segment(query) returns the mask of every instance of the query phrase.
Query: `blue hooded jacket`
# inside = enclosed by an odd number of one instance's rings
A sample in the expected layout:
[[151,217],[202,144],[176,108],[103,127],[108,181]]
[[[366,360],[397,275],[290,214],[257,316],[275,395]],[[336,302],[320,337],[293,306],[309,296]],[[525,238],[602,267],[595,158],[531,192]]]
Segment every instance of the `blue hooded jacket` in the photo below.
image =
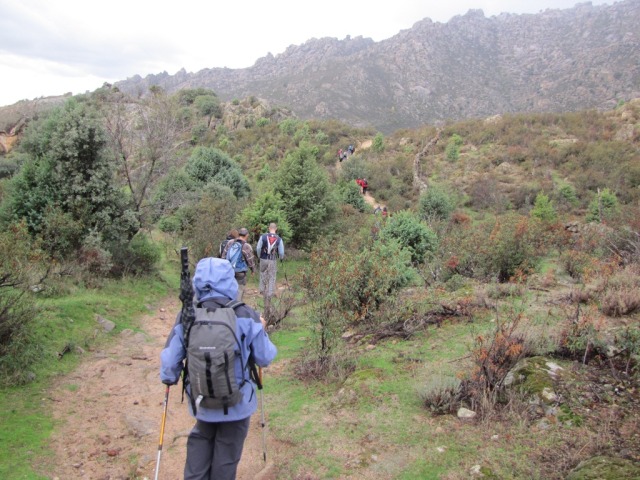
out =
[[[212,258],[204,258],[198,262],[194,275],[193,286],[197,303],[211,302],[221,306],[236,298],[238,287],[231,264],[226,259]],[[248,360],[251,349],[257,366],[267,367],[277,354],[277,349],[270,340],[260,321],[260,315],[250,307],[243,305],[235,309],[237,318],[236,335],[241,341],[242,350],[240,358],[236,358],[236,379],[240,386],[243,378],[241,359]],[[188,402],[190,414],[199,420],[207,422],[225,422],[245,419],[253,414],[257,408],[257,397],[255,393],[255,384],[249,379],[249,373],[245,368],[244,377],[247,381],[241,388],[242,398],[236,405],[229,407],[227,416],[222,410],[199,407],[195,416],[190,402]],[[161,353],[161,361],[160,378],[163,383],[177,384],[183,369],[186,352],[179,313],[175,324]],[[188,386],[186,395],[190,394]]]

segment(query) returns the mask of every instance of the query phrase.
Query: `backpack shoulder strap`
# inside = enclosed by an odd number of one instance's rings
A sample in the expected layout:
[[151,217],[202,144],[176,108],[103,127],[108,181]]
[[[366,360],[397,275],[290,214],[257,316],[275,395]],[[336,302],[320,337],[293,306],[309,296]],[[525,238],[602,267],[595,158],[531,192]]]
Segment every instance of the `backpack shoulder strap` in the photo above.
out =
[[231,308],[235,310],[237,308],[245,304],[246,303],[235,300],[231,300],[224,305],[224,308]]

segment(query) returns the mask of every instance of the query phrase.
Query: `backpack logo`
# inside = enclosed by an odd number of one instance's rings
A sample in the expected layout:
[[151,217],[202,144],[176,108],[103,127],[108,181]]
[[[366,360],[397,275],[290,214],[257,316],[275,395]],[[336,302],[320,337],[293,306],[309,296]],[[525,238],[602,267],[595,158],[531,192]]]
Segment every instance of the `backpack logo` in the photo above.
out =
[[234,241],[229,248],[227,252],[226,258],[231,264],[235,272],[245,272],[248,268],[246,262],[242,253],[242,248],[243,244],[238,241]]
[[267,236],[268,241],[267,252],[269,254],[271,254],[272,251],[275,247],[277,243],[278,238],[276,237]]
[[[200,406],[211,409],[223,409],[226,416],[228,408],[237,404],[242,399],[241,386],[245,383],[244,364],[241,353],[241,344],[236,335],[236,315],[233,308],[196,308],[196,318],[189,331],[188,337],[187,360],[187,371],[191,400],[194,414]],[[241,383],[236,379],[236,358],[239,358],[242,366]]]

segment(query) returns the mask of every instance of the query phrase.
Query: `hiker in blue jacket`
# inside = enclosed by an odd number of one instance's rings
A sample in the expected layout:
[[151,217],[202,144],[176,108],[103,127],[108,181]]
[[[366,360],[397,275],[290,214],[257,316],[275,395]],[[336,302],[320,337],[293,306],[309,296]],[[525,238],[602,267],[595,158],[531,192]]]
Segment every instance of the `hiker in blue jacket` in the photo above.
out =
[[[229,407],[226,415],[222,409],[210,409],[200,406],[194,416],[192,401],[187,402],[190,414],[195,417],[196,423],[189,435],[187,442],[187,455],[184,473],[185,480],[234,480],[248,431],[251,415],[257,410],[257,398],[256,385],[250,378],[247,362],[251,354],[256,365],[262,367],[268,366],[276,356],[277,350],[266,333],[266,323],[259,313],[244,304],[235,308],[237,318],[236,335],[241,341],[241,356],[235,358],[236,379],[243,397],[237,404]],[[198,262],[193,279],[196,306],[208,308],[220,308],[236,298],[238,287],[231,264],[226,259],[204,258]],[[161,353],[161,365],[160,376],[163,384],[172,385],[177,384],[183,370],[186,354],[180,313]],[[190,400],[190,388],[187,384],[186,392]]]

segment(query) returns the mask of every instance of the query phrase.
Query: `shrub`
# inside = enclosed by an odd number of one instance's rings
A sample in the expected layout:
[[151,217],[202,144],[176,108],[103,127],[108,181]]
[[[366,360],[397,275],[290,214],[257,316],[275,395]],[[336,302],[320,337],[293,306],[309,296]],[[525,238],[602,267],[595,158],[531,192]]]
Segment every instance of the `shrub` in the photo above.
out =
[[600,305],[600,309],[604,314],[615,317],[620,317],[631,314],[640,310],[640,269],[637,265],[628,266],[614,274],[605,280]]
[[378,132],[373,139],[371,148],[374,152],[379,153],[383,152],[385,150],[385,146],[384,137],[382,133]]
[[554,222],[557,218],[557,213],[551,201],[548,196],[541,192],[536,196],[536,197],[533,209],[530,212],[531,217],[535,218],[543,222],[547,223]]
[[416,264],[424,262],[426,258],[435,252],[438,244],[438,240],[436,234],[415,215],[408,211],[401,211],[388,218],[380,233],[380,240],[385,241],[393,239],[397,241],[402,247],[410,253],[412,263]]
[[613,290],[608,290],[603,296],[601,302],[601,310],[604,314],[615,317],[620,317],[631,314],[637,311],[640,311],[640,292],[637,287],[632,289],[628,288],[620,288]]
[[369,178],[371,174],[368,163],[361,157],[357,155],[352,155],[347,160],[342,163],[340,178],[347,182],[351,182],[355,183],[354,181],[359,178]]
[[459,400],[461,388],[461,382],[458,378],[450,376],[435,376],[426,383],[419,394],[421,400],[425,407],[429,409],[434,415],[443,415],[455,412]]
[[353,206],[356,210],[360,212],[364,212],[367,205],[361,193],[358,185],[354,182],[344,182],[339,185],[339,191],[342,199],[342,203]]
[[248,181],[242,172],[238,164],[225,153],[219,149],[204,147],[196,147],[185,165],[185,172],[192,178],[202,185],[210,183],[217,183],[231,188],[236,198],[244,198],[248,197],[250,193],[250,189]]
[[454,162],[458,160],[460,153],[460,147],[463,143],[462,137],[457,134],[453,134],[449,139],[446,146],[445,151],[445,155],[448,161]]
[[87,104],[71,98],[61,107],[54,109],[48,114],[29,124],[19,147],[25,155],[25,162],[20,170],[12,180],[13,187],[9,201],[13,220],[25,219],[32,234],[43,234],[45,242],[50,245],[50,250],[60,257],[68,256],[71,251],[79,248],[83,236],[98,231],[104,241],[126,242],[139,230],[138,214],[128,204],[128,200],[116,184],[114,174],[116,168],[107,148],[105,132],[96,111]]
[[311,247],[319,236],[327,229],[327,225],[335,213],[335,195],[325,170],[318,165],[316,159],[317,149],[307,144],[303,144],[288,155],[279,167],[274,192],[279,195],[283,202],[283,207],[288,222],[291,227],[292,236],[291,240],[294,245],[303,249]]
[[606,188],[603,190],[598,192],[594,198],[590,203],[588,209],[588,213],[586,218],[587,222],[597,222],[601,223],[604,221],[614,219],[619,213],[619,207],[618,200],[615,194]]
[[565,271],[571,278],[584,282],[590,278],[597,269],[599,265],[599,261],[592,254],[579,250],[571,250],[562,252],[560,259],[560,263]]
[[178,216],[174,215],[170,215],[161,218],[158,222],[158,227],[162,232],[169,233],[175,233],[179,232],[182,228],[182,224],[181,220]]
[[203,123],[195,125],[191,130],[192,139],[191,137],[191,143],[195,145],[196,144],[205,136],[208,131],[209,130],[207,125]]
[[238,228],[236,221],[245,204],[236,200],[231,194],[221,197],[204,194],[199,202],[179,212],[182,218],[183,230],[183,236],[192,253],[193,257],[196,261],[205,257],[218,255],[218,248],[221,241],[226,238],[228,231],[232,228]]
[[267,231],[269,223],[277,223],[278,233],[286,246],[293,234],[291,227],[287,221],[284,207],[284,203],[280,195],[271,192],[267,192],[257,198],[243,210],[241,217],[244,225],[250,232],[257,241],[258,236]]
[[298,122],[296,119],[288,118],[279,123],[279,128],[282,134],[289,136],[293,136],[297,128]]
[[113,261],[112,274],[119,277],[127,275],[141,275],[153,273],[160,258],[160,247],[155,244],[144,233],[139,232],[126,244],[110,244],[109,248]]
[[584,313],[581,312],[580,304],[577,304],[577,314],[567,318],[568,325],[561,331],[558,352],[559,354],[572,359],[582,361],[585,365],[594,357],[603,353],[605,349],[602,331],[603,318],[595,313],[595,308],[590,308]]
[[527,273],[533,269],[536,260],[542,252],[536,250],[527,218],[516,214],[509,214],[496,221],[491,232],[486,253],[483,258],[484,267],[489,274],[496,277],[499,282],[506,282],[518,273]]
[[466,375],[461,385],[462,397],[471,402],[471,404],[478,407],[487,406],[492,407],[498,399],[508,373],[526,353],[524,335],[517,332],[521,319],[521,314],[516,314],[506,322],[499,322],[490,334],[477,336],[471,351],[472,368],[470,373]]
[[12,224],[4,231],[0,232],[0,386],[12,385],[24,383],[30,379],[29,366],[36,360],[41,358],[40,345],[31,335],[31,325],[39,313],[39,307],[29,291],[30,286],[42,280],[39,276],[45,257],[30,236],[25,223]]
[[558,190],[558,194],[559,200],[569,206],[574,207],[579,204],[579,200],[577,196],[576,191],[573,185],[567,184],[562,184]]
[[99,236],[96,232],[92,232],[84,238],[79,254],[78,261],[79,265],[89,274],[96,274],[102,277],[107,275],[113,267],[112,255],[103,245]]
[[635,327],[627,327],[616,334],[614,343],[616,347],[621,350],[622,356],[625,362],[623,369],[627,375],[631,374],[633,370],[638,370],[638,365],[640,365],[640,330]]
[[312,253],[309,264],[303,275],[302,284],[313,308],[339,315],[346,324],[356,325],[373,320],[380,305],[397,295],[398,291],[415,278],[415,272],[410,266],[410,253],[401,248],[398,242],[391,240],[385,243],[378,241],[362,245],[360,253],[353,253],[354,245],[349,245],[346,238],[340,242],[321,246]]
[[72,214],[64,212],[59,208],[48,206],[45,210],[40,233],[45,250],[54,258],[60,260],[68,257],[79,249],[83,241],[84,228],[81,222],[74,219]]
[[442,186],[433,184],[420,196],[419,205],[419,210],[421,218],[428,221],[434,219],[444,220],[449,218],[449,217],[455,208],[455,201]]

